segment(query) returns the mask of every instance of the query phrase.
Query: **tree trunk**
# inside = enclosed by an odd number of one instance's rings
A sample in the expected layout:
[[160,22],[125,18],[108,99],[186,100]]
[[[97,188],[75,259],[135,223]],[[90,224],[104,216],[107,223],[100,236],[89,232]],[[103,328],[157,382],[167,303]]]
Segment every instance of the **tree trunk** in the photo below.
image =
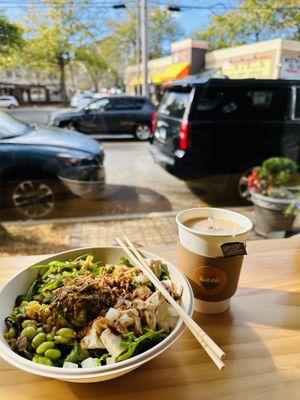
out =
[[65,61],[63,57],[63,55],[60,55],[58,59],[60,74],[60,87],[61,99],[61,103],[66,106],[68,104],[68,100],[66,92],[65,77]]
[[98,75],[97,73],[95,74],[91,73],[91,76],[95,92],[97,93],[99,89]]

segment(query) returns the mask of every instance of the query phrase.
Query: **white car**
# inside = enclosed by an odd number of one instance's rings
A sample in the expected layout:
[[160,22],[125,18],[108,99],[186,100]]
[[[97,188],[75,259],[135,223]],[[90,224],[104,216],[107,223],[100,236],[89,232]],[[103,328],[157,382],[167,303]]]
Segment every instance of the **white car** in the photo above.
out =
[[103,97],[107,97],[107,94],[101,93],[83,93],[79,94],[76,94],[71,98],[71,102],[70,103],[71,107],[81,108],[85,106],[95,99],[98,99]]
[[93,100],[93,95],[91,94],[75,94],[71,99],[71,104],[70,102],[71,107],[81,108],[89,103]]
[[1,95],[3,96],[0,96],[0,108],[14,108],[19,106],[19,104],[17,100],[14,96],[5,95]]

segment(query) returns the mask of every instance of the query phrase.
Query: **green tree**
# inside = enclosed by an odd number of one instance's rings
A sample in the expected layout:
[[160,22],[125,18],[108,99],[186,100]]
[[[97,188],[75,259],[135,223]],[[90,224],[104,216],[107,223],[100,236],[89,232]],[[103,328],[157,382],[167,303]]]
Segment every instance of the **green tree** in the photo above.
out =
[[50,0],[44,0],[44,7],[38,7],[29,11],[25,25],[28,37],[27,54],[27,62],[40,68],[48,68],[59,72],[60,80],[60,90],[63,104],[67,102],[66,87],[66,67],[75,56],[76,50],[84,45],[87,45],[93,38],[94,33],[97,26],[96,19],[98,16],[91,14],[92,9],[89,5],[88,1],[82,0],[80,3],[74,0],[54,2]]
[[5,17],[1,16],[0,19],[0,51],[1,63],[4,64],[7,62],[10,62],[11,57],[15,51],[20,50],[23,48],[25,42],[23,38],[23,32],[21,28],[15,24],[10,23]]
[[208,41],[209,49],[215,49],[229,47],[249,43],[256,42],[276,37],[295,38],[300,37],[300,19],[299,0],[291,0],[288,2],[284,0],[243,0],[243,2],[235,9],[222,15],[212,15],[211,22],[203,31],[196,31],[194,35],[197,38]]
[[[138,13],[137,7],[127,7],[126,10],[118,19],[110,20],[108,22],[109,27],[113,29],[111,36],[111,44],[118,59],[123,65],[130,63],[132,64],[136,62],[137,27],[138,21],[137,15]],[[176,22],[171,12],[161,8],[148,10],[148,27],[149,59],[163,56],[169,52],[168,46],[175,40],[181,37],[183,33]]]
[[109,68],[108,64],[104,58],[99,48],[100,47],[95,44],[87,47],[82,47],[76,50],[75,59],[82,64],[83,64],[91,79],[96,93],[99,89],[99,82],[105,73]]

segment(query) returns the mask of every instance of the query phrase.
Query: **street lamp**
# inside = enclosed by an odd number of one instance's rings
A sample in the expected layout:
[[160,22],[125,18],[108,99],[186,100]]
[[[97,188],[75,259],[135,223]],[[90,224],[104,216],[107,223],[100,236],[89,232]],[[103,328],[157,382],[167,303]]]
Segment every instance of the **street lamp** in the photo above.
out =
[[167,7],[168,11],[175,12],[179,12],[183,10],[178,6],[169,6]]
[[126,8],[126,5],[124,4],[116,4],[111,7],[114,9],[122,9]]
[[[138,71],[138,77],[140,73],[139,68],[142,60],[142,78],[143,76],[142,83],[143,81],[142,88],[142,94],[148,97],[149,93],[148,82],[148,55],[147,32],[147,0],[140,0],[140,4],[138,4],[137,16],[136,49],[136,60]],[[112,8],[117,9],[122,9],[127,8],[125,3],[120,3],[112,6]],[[140,58],[140,50],[141,52],[142,59],[141,61]],[[139,47],[141,42],[141,48]]]

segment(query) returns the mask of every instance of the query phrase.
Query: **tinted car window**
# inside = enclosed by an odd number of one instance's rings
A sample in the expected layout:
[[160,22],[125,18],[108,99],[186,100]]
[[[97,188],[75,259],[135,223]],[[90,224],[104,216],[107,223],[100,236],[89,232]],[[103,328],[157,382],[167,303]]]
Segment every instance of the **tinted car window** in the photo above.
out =
[[113,109],[116,110],[131,110],[136,109],[136,105],[133,99],[119,98],[121,99],[114,99]]
[[290,89],[270,88],[263,89],[249,88],[227,87],[225,88],[203,88],[200,92],[196,100],[193,114],[194,118],[208,118],[225,120],[228,119],[238,119],[247,120],[251,119],[262,120],[266,119],[271,120],[281,120],[287,116],[289,109]]
[[134,99],[133,105],[134,103],[134,107],[136,110],[143,109],[141,108],[145,105],[146,101],[143,99]]
[[295,111],[295,118],[300,118],[300,88],[297,88],[296,92],[296,96]]
[[184,92],[166,91],[162,98],[158,111],[159,111],[159,113],[165,114],[171,117],[178,118],[182,118],[183,116],[189,100],[189,92]]
[[89,105],[85,107],[85,109],[101,111],[105,111],[111,108],[111,101],[108,99],[99,99],[89,104]]

